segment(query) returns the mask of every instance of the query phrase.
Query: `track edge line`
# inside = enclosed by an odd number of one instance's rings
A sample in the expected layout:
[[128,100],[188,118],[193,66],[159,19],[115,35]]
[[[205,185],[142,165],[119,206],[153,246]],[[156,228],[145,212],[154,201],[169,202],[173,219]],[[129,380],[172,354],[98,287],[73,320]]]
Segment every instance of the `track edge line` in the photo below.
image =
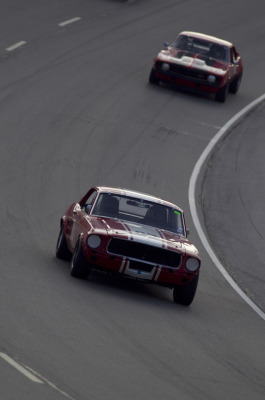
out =
[[203,230],[198,216],[195,199],[195,193],[197,181],[199,175],[202,167],[215,146],[228,131],[237,124],[259,105],[265,100],[265,93],[250,103],[230,119],[217,133],[208,144],[204,150],[196,163],[190,178],[188,192],[189,205],[193,221],[198,234],[205,249],[217,268],[232,287],[251,308],[265,321],[265,314],[246,294],[229,274],[217,257],[209,243],[209,242]]

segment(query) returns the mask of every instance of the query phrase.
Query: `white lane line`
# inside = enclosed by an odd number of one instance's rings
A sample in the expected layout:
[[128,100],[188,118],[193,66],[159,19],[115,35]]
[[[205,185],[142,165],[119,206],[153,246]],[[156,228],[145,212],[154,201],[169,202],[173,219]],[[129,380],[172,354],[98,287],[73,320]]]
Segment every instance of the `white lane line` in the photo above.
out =
[[36,377],[33,373],[29,372],[26,368],[23,367],[6,354],[1,352],[0,353],[0,357],[3,359],[13,367],[19,371],[21,373],[27,377],[27,378],[36,383],[40,383],[43,384],[43,381],[42,381]]
[[20,41],[12,45],[5,49],[8,51],[12,51],[26,44],[28,42],[24,41]]
[[[10,52],[15,50],[20,47],[26,44],[28,42],[24,41],[20,41],[6,48],[5,50]],[[58,26],[63,27],[70,24],[77,22],[81,20],[81,17],[76,17],[62,22],[58,24]]]
[[73,23],[81,20],[81,17],[77,17],[70,19],[62,22],[57,25],[61,27],[68,25],[68,24],[72,24]]
[[36,383],[40,383],[42,384],[46,383],[48,385],[53,389],[58,392],[62,395],[69,400],[76,400],[76,399],[66,393],[57,386],[47,379],[42,376],[32,369],[27,366],[23,365],[22,363],[20,364],[6,354],[2,352],[0,352],[0,357],[3,359],[12,366],[29,379]]
[[46,384],[50,386],[52,389],[61,394],[61,395],[69,400],[76,400],[76,399],[69,395],[64,391],[62,390],[57,386],[47,379],[38,374],[38,376],[40,376]]
[[247,116],[255,107],[265,100],[265,94],[249,104],[228,121],[211,140],[201,155],[196,164],[192,173],[189,184],[188,196],[189,198],[189,203],[193,221],[203,245],[214,263],[218,269],[233,288],[252,309],[265,321],[265,314],[243,291],[232,278],[228,273],[215,254],[210,245],[205,235],[199,220],[195,200],[195,190],[198,177],[201,169],[207,158],[217,143],[231,127]]

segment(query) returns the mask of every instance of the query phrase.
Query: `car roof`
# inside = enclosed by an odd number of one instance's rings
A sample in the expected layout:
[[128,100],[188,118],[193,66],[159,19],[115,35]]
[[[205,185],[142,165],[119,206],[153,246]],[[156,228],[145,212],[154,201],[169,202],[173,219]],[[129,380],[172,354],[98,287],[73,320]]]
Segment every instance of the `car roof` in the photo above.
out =
[[130,196],[135,197],[141,199],[143,199],[167,206],[176,208],[180,211],[183,212],[183,211],[180,207],[175,204],[160,198],[159,197],[129,189],[115,187],[107,186],[96,186],[95,189],[96,189],[100,192],[105,192],[115,194]]
[[225,40],[212,36],[196,32],[190,31],[183,31],[178,35],[185,35],[200,39],[206,40],[223,45],[228,47],[232,47],[234,45],[230,42]]

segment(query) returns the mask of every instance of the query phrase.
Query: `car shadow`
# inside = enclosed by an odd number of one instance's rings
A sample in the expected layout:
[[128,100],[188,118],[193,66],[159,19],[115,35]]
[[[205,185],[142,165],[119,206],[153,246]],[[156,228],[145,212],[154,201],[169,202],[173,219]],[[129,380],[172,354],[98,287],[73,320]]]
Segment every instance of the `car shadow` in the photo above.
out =
[[131,300],[138,303],[151,305],[160,308],[165,306],[167,310],[173,309],[176,310],[185,310],[186,313],[190,308],[189,307],[173,303],[173,290],[169,288],[150,283],[145,283],[140,280],[136,280],[129,277],[125,277],[118,274],[114,274],[103,271],[91,270],[87,279],[79,279],[70,276],[70,262],[55,258],[55,262],[60,267],[60,271],[68,275],[72,282],[84,291],[87,285],[87,290],[92,289],[98,293],[102,291],[109,296],[115,297],[123,301],[126,297],[126,301]]

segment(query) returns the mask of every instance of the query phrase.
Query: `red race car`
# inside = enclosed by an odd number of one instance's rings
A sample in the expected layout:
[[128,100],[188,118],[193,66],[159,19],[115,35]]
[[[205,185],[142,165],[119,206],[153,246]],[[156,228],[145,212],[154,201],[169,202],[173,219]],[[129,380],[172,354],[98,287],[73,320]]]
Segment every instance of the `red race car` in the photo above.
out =
[[235,94],[238,90],[242,79],[243,67],[241,58],[232,43],[210,36],[199,33],[185,31],[180,33],[176,40],[170,44],[165,42],[166,49],[161,51],[154,60],[153,65],[148,82],[156,84],[163,82],[187,88],[196,91],[209,93],[213,93],[217,101],[225,102],[228,92]]
[[187,231],[183,211],[177,206],[159,198],[134,191],[109,187],[92,187],[79,202],[71,204],[61,219],[59,235],[56,248],[56,256],[61,259],[71,259],[71,275],[78,278],[86,279],[91,269],[95,269],[136,279],[143,282],[165,286],[173,289],[173,299],[175,303],[190,305],[195,295],[199,278],[200,260],[198,249],[187,240]]

